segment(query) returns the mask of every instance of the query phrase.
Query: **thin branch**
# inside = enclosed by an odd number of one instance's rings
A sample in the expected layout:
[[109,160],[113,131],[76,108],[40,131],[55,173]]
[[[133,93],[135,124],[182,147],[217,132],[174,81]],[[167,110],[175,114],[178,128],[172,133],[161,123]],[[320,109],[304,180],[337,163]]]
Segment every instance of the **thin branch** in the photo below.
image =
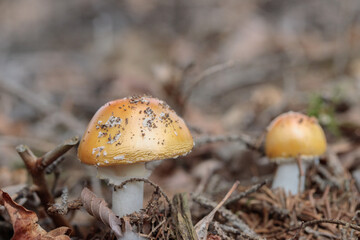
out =
[[290,239],[288,240],[293,240],[298,239],[299,236],[302,228],[306,229],[303,227],[304,223],[303,221],[300,226],[297,230],[294,236]]
[[71,114],[66,112],[62,111],[56,105],[51,103],[49,100],[25,87],[15,81],[11,81],[2,79],[0,79],[0,89],[20,99],[34,108],[35,110],[44,115],[52,116],[56,116],[59,121],[63,123],[67,127],[75,132],[79,133],[79,129],[81,129],[83,125],[80,121]]
[[[56,190],[60,177],[61,172],[60,171],[58,167],[56,165],[53,172],[54,174],[54,179],[51,189],[51,193],[56,199],[57,194],[56,196]],[[46,174],[48,174],[47,171]]]
[[37,160],[37,158],[34,154],[27,146],[23,145],[20,145],[16,147],[16,149],[18,153],[24,162],[26,166],[29,170],[32,170],[36,164]]
[[65,158],[66,157],[62,156],[57,159],[47,167],[46,166],[45,172],[46,174],[50,174],[57,171],[58,170],[58,166],[61,162],[65,160]]
[[269,179],[267,179],[263,181],[255,185],[254,185],[245,191],[233,197],[228,199],[224,204],[225,206],[233,203],[236,202],[252,193],[256,192],[257,191],[262,187],[268,183],[269,181]]
[[[229,210],[224,207],[219,207],[221,208],[217,210],[230,224],[238,229],[243,232],[243,234],[247,236],[247,238],[252,239],[257,239],[255,240],[264,239],[259,236],[245,223],[236,215]],[[218,204],[215,202],[203,196],[199,195],[194,196],[194,194],[192,197],[193,201],[199,204],[204,207],[214,209]]]
[[79,140],[79,138],[80,137],[76,136],[72,138],[67,140],[63,143],[57,146],[56,148],[49,152],[44,155],[41,159],[40,165],[42,169],[46,168],[47,167],[51,164],[57,159],[61,156],[63,155],[73,147],[78,144]]
[[162,222],[159,223],[156,227],[152,229],[150,233],[144,236],[144,237],[149,238],[151,238],[151,235],[158,229],[166,222],[166,221],[165,217]]
[[57,203],[48,208],[48,210],[49,212],[58,214],[63,215],[67,214],[68,210],[69,210],[68,207],[69,204],[68,199],[68,188],[66,187],[64,187],[62,191],[61,198],[61,204],[57,204]]
[[225,196],[221,201],[221,202],[217,204],[213,210],[198,222],[195,226],[195,230],[197,234],[199,239],[201,239],[206,240],[208,232],[209,225],[211,221],[212,221],[214,217],[216,212],[220,209],[231,195],[235,190],[239,184],[239,181],[236,181],[228,192]]
[[52,112],[56,110],[54,106],[47,99],[39,97],[39,95],[35,93],[30,91],[25,87],[15,81],[6,80],[0,79],[0,89],[4,90],[4,91],[17,97],[30,105],[39,112],[43,114],[46,114]]
[[241,142],[246,145],[249,149],[256,151],[262,154],[264,153],[264,151],[261,146],[259,146],[254,139],[247,135],[243,134],[238,134],[240,135],[228,135],[210,136],[206,136],[200,137],[195,140],[195,146],[198,147],[206,144],[219,142],[236,141]]
[[[348,239],[345,235],[344,238],[342,238],[333,234],[324,232],[316,231],[313,229],[309,227],[307,227],[303,229],[305,232],[312,235],[318,239],[326,238],[331,239],[340,239],[345,240],[343,239]],[[356,239],[350,236],[349,240],[350,239]],[[296,239],[295,237],[294,239]]]
[[[249,238],[249,236],[245,234],[241,231],[240,230],[228,225],[220,223],[216,221],[213,221],[212,224],[214,227],[216,226],[220,228],[224,231],[231,234],[236,235],[236,237],[241,237],[240,239],[251,239],[253,238]],[[265,238],[261,238],[265,240],[267,239]],[[232,237],[231,239],[233,239]],[[239,238],[235,238],[237,239]]]
[[221,225],[217,222],[215,221],[210,223],[209,229],[211,229],[212,234],[215,234],[221,238],[219,239],[225,240],[229,240],[233,239],[229,237],[223,229],[218,225]]
[[[39,197],[42,204],[46,209],[49,204],[55,203],[54,199],[50,192],[49,192],[45,177],[44,172],[37,167],[38,160],[31,150],[27,146],[23,145],[19,145],[16,149],[18,153],[23,160],[33,180],[33,183],[35,187],[35,191]],[[65,226],[70,227],[69,223],[67,221],[63,216],[57,215],[50,215],[51,218],[57,227],[61,226]]]
[[75,199],[77,200],[70,201],[65,205],[59,205],[55,204],[51,206],[47,209],[48,212],[54,214],[66,215],[70,210],[76,210],[80,209],[83,205],[83,202],[79,199]]
[[[18,153],[24,162],[33,180],[34,189],[38,196],[41,202],[46,210],[50,204],[51,205],[55,203],[54,196],[50,193],[45,176],[45,168],[55,161],[59,157],[68,151],[72,147],[77,144],[78,138],[76,137],[69,140],[65,141],[65,143],[61,144],[52,151],[46,154],[42,157],[38,158],[35,155],[28,147],[24,145],[20,145],[16,147]],[[64,226],[71,227],[67,220],[63,216],[59,215],[49,215],[52,220],[57,227]]]
[[318,224],[325,223],[340,225],[350,228],[359,232],[360,232],[360,226],[355,224],[351,224],[351,223],[340,220],[330,219],[317,219],[319,220],[314,220],[306,222],[304,222],[299,226],[290,228],[285,230],[279,229],[266,233],[268,235],[272,235],[288,232],[299,230],[302,230],[309,226]]
[[360,226],[358,225],[349,223],[341,220],[329,219],[318,219],[320,220],[315,220],[306,222],[304,223],[300,226],[291,228],[285,231],[294,231],[299,229],[303,229],[308,226],[314,225],[322,223],[327,223],[339,225],[346,226],[360,232]]
[[187,102],[193,92],[194,89],[203,81],[208,77],[212,75],[230,68],[234,67],[237,63],[237,61],[233,60],[229,60],[229,61],[215,65],[206,69],[200,74],[196,77],[194,81],[190,83],[190,86],[186,89],[188,89],[184,94],[184,102]]

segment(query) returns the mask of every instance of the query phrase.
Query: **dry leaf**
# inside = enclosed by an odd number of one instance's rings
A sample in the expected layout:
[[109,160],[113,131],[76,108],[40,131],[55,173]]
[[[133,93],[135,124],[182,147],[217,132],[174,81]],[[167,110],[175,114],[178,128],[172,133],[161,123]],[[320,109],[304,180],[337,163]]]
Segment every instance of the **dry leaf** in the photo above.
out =
[[122,232],[120,227],[121,223],[120,219],[113,213],[111,209],[108,208],[107,204],[104,199],[100,198],[99,198],[91,191],[87,188],[84,188],[81,193],[81,200],[83,203],[84,208],[88,211],[87,212],[96,218],[101,221],[106,225],[110,227],[118,238],[122,236]]
[[11,198],[7,193],[0,190],[0,204],[4,206],[9,214],[14,231],[13,240],[29,239],[50,240],[70,240],[69,235],[71,230],[66,227],[61,227],[53,230],[48,233],[37,223],[38,219],[37,215],[32,211],[28,210],[22,206],[14,202]]

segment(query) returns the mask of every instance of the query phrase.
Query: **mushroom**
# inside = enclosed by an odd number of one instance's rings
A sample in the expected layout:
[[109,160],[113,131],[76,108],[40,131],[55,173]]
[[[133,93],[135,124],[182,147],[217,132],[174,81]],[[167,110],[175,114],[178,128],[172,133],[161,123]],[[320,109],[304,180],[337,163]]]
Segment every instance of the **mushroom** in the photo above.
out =
[[[97,166],[98,178],[107,180],[110,185],[117,186],[129,179],[134,177],[143,178],[149,177],[150,171],[145,167],[145,163],[152,161],[173,158],[189,153],[193,147],[194,143],[191,134],[183,120],[164,102],[155,98],[144,96],[141,97],[135,96],[134,97],[119,99],[107,103],[98,110],[91,120],[81,141],[78,150],[78,156],[81,162],[87,164]],[[112,209],[115,214],[121,217],[139,210],[143,207],[143,182],[129,182],[121,189],[117,189],[113,186],[112,205]]]
[[[274,188],[280,187],[284,188],[285,192],[289,192],[296,195],[300,186],[300,193],[304,190],[305,175],[306,169],[309,163],[312,162],[318,163],[319,156],[323,154],[326,150],[326,138],[323,130],[314,117],[309,117],[300,113],[291,111],[280,115],[271,122],[267,128],[265,147],[266,156],[272,161],[277,163],[278,165],[272,186]],[[300,174],[297,158],[304,173],[299,182]]]

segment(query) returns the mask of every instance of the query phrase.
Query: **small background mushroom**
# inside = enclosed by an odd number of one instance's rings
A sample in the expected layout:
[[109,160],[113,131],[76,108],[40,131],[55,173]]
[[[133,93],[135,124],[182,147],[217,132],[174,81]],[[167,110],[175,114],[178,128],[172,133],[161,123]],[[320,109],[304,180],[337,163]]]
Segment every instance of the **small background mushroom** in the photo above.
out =
[[319,157],[325,153],[327,143],[326,142],[325,134],[315,118],[307,116],[303,114],[295,112],[288,112],[280,115],[271,122],[267,129],[265,141],[265,148],[266,156],[272,161],[277,163],[278,165],[273,181],[272,188],[282,187],[286,193],[296,194],[303,191],[305,186],[305,174],[309,163],[319,163]]

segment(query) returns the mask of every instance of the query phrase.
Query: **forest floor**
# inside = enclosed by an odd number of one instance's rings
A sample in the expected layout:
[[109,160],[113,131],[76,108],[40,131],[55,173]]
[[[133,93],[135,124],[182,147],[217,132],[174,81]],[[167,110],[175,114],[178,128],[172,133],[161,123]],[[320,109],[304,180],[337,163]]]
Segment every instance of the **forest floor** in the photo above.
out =
[[[71,3],[36,0],[29,6],[25,0],[6,0],[0,2],[0,211],[0,239],[22,239],[40,237],[47,239],[116,239],[127,229],[146,239],[357,239],[360,235],[360,46],[360,4],[357,0],[335,1],[296,1],[233,0],[165,1],[147,0],[125,1],[76,1]],[[196,143],[191,153],[182,157],[163,161],[156,166],[148,180],[134,178],[130,181],[144,181],[145,187],[144,209],[120,219],[111,212],[111,187],[96,178],[96,167],[82,165],[77,157],[77,147],[89,121],[96,111],[108,101],[144,93],[166,101],[186,122]],[[305,175],[305,190],[300,194],[294,195],[270,187],[277,167],[263,154],[264,138],[268,124],[278,115],[289,111],[296,111],[316,117],[325,132],[328,143],[327,150],[318,163],[310,166]]]

